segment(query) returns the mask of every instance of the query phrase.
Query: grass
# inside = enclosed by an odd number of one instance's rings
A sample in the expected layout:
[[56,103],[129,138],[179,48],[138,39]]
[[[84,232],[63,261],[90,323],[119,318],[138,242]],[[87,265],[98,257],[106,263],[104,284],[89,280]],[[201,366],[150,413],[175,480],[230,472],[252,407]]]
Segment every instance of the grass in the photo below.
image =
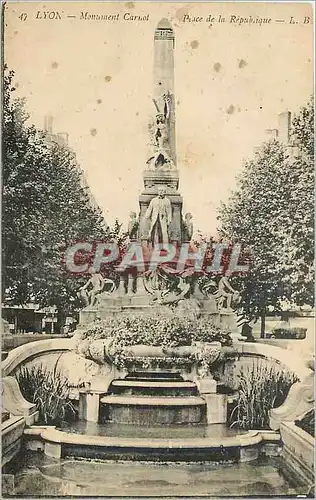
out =
[[41,365],[37,366],[23,367],[16,375],[21,391],[25,399],[35,404],[40,415],[40,422],[50,425],[60,425],[65,421],[69,421],[74,419],[76,415],[76,411],[69,397],[70,390],[68,384],[67,379],[54,371],[49,371]]
[[249,430],[252,429],[269,429],[269,411],[283,404],[286,398],[292,384],[298,380],[296,376],[280,365],[268,360],[256,360],[249,366],[242,366],[239,375],[238,400],[230,416],[230,425]]

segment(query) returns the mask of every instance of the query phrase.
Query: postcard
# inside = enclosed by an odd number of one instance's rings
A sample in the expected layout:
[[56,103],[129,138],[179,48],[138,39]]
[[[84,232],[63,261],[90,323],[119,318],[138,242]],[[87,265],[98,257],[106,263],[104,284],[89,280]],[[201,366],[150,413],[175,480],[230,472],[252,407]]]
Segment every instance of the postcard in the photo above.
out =
[[8,1],[2,4],[3,47],[2,102],[2,493],[4,498],[122,497],[155,498],[314,497],[314,103],[314,10],[311,2],[61,2]]

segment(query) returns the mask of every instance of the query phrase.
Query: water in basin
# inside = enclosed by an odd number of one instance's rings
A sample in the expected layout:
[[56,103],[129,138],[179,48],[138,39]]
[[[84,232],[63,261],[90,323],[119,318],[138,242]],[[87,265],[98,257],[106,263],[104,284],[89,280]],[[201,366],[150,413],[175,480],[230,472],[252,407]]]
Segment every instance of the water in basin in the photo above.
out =
[[39,452],[29,452],[24,454],[21,468],[15,477],[16,497],[26,498],[32,491],[32,497],[57,497],[61,496],[94,497],[115,496],[148,498],[149,494],[154,497],[160,498],[164,496],[182,496],[223,497],[258,496],[295,497],[306,494],[305,489],[294,487],[286,481],[280,472],[280,457],[263,457],[250,463],[221,464],[207,463],[159,463],[147,462],[78,460],[65,458],[60,460],[49,459]]
[[213,438],[221,438],[233,436],[248,432],[242,430],[228,427],[224,424],[200,425],[195,425],[153,426],[143,426],[139,427],[134,425],[109,423],[101,424],[83,421],[78,421],[73,423],[64,425],[61,430],[72,433],[89,435],[128,438],[161,439],[190,439]]

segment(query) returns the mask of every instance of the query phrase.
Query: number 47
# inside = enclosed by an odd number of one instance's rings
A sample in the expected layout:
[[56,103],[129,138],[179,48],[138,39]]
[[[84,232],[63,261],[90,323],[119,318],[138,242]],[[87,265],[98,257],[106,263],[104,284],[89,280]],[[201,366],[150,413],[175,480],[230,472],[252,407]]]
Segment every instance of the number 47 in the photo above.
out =
[[27,17],[27,13],[23,12],[25,13],[21,13],[19,17],[20,20],[22,21],[26,21]]

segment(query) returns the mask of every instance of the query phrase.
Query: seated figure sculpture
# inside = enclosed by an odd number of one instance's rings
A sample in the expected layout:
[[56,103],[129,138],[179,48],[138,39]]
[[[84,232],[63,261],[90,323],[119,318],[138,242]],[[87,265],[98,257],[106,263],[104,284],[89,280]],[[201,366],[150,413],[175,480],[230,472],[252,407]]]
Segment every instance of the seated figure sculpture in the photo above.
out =
[[166,290],[164,292],[161,296],[160,299],[160,303],[163,304],[169,305],[173,304],[175,305],[177,304],[188,296],[190,289],[190,284],[185,282],[185,280],[181,277],[177,277],[178,280],[176,288],[174,291]]
[[[223,276],[220,280],[218,286],[218,290],[214,294],[218,309],[220,311],[224,309],[229,312],[232,312],[233,310],[231,306],[232,304],[232,300],[239,301],[239,292],[230,285],[228,276]],[[225,303],[226,307],[223,307]]]
[[88,271],[91,275],[86,284],[79,289],[77,295],[84,303],[85,307],[90,306],[94,306],[98,301],[100,295],[104,290],[105,285],[110,285],[110,289],[104,292],[107,293],[112,293],[116,287],[114,281],[108,278],[104,278],[100,272],[96,272],[94,268],[90,267]]

